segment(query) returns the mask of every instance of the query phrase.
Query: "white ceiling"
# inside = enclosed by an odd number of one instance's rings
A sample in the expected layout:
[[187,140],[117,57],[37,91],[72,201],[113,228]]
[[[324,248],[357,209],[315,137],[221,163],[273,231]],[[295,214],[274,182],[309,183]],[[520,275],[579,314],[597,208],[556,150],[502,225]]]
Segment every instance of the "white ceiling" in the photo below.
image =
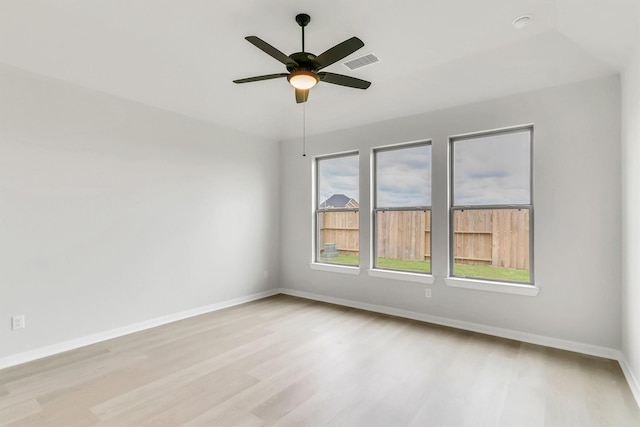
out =
[[[308,133],[314,134],[555,85],[618,73],[637,40],[640,17],[637,0],[371,0],[367,1],[241,0],[0,0],[0,62],[19,68],[272,139],[296,138],[301,133],[302,106],[295,103],[293,90],[284,79],[236,85],[232,79],[285,71],[284,66],[243,39],[248,35],[256,35],[287,54],[300,50],[300,30],[293,17],[302,11],[312,15],[306,31],[306,50],[318,54],[351,36],[358,36],[366,45],[352,56],[374,52],[382,62],[352,72],[339,62],[325,70],[373,81],[372,87],[365,91],[322,83],[312,89],[306,108]],[[522,13],[534,16],[531,25],[521,30],[515,29],[510,22]]]

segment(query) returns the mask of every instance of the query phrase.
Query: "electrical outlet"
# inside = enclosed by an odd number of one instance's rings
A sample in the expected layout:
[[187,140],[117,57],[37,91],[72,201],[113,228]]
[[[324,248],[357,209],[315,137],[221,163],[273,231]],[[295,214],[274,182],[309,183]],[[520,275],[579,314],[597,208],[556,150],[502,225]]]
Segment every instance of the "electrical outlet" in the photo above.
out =
[[431,296],[431,289],[429,288],[425,288],[425,298],[431,298],[432,294]]
[[26,327],[25,319],[25,315],[16,315],[12,317],[12,330],[22,329]]
[[266,279],[267,279],[269,274],[268,271],[269,270],[264,270],[263,273],[263,278]]

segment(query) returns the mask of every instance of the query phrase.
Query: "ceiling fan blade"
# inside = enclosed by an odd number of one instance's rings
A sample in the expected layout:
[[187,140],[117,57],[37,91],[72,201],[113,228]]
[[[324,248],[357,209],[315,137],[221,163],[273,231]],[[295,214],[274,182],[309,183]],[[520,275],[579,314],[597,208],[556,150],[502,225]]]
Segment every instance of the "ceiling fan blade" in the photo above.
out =
[[280,62],[288,66],[299,66],[296,62],[280,51],[266,42],[259,38],[255,36],[246,36],[245,39],[260,49]]
[[235,80],[233,82],[238,84],[259,81],[285,77],[289,75],[288,73],[279,73],[275,74],[265,75],[253,77]]
[[364,44],[358,37],[353,37],[333,47],[316,57],[316,61],[321,65],[318,70],[326,67],[344,58],[364,46]]
[[302,103],[307,102],[309,93],[309,89],[304,90],[298,89],[296,89],[295,92],[296,98],[296,102],[298,103]]
[[326,72],[319,72],[318,75],[321,81],[324,82],[344,86],[361,89],[367,89],[371,84],[371,82],[348,76],[344,75]]

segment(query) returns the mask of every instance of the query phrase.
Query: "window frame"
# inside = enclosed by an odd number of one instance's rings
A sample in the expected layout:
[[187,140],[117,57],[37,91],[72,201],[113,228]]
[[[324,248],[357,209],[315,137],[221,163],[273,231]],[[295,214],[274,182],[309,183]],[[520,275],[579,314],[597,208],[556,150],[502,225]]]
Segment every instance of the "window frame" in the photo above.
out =
[[[449,180],[450,184],[449,199],[449,251],[449,269],[447,283],[452,286],[465,287],[475,289],[480,288],[484,285],[494,288],[501,285],[528,288],[535,288],[534,261],[534,182],[534,124],[526,124],[517,126],[464,134],[449,137]],[[473,210],[488,210],[490,209],[527,209],[529,213],[529,282],[523,282],[472,276],[462,276],[454,275],[455,253],[455,229],[454,216],[456,211]],[[455,205],[455,151],[454,142],[520,132],[529,131],[529,204],[497,204],[475,205]],[[477,283],[481,286],[467,285],[459,282],[469,281]],[[525,288],[524,294],[528,293]],[[537,291],[531,294],[536,295]]]
[[[358,252],[358,264],[333,263],[321,260],[319,244],[320,240],[319,215],[326,212],[353,212],[359,216],[361,207],[354,208],[321,209],[319,197],[320,173],[319,162],[334,159],[352,156],[356,156],[358,163],[358,190],[361,173],[360,168],[360,154],[358,150],[352,150],[343,152],[329,154],[314,157],[313,161],[314,169],[313,177],[314,181],[313,190],[313,217],[312,260],[311,265],[313,269],[342,272],[353,274],[358,274],[360,269],[360,263],[362,259],[360,249]],[[360,239],[361,229],[359,226],[358,231],[358,239]]]
[[[402,277],[408,280],[422,282],[424,278],[432,277],[433,265],[433,246],[432,248],[433,234],[432,228],[433,220],[433,199],[430,206],[389,207],[378,207],[377,174],[377,154],[380,152],[386,152],[416,147],[427,146],[431,148],[431,161],[433,158],[433,145],[431,139],[422,140],[402,143],[377,147],[372,148],[371,167],[371,213],[370,244],[371,248],[369,261],[370,267],[369,272],[371,276],[386,277]],[[412,270],[405,270],[379,267],[377,264],[378,243],[377,222],[377,212],[386,212],[398,211],[429,211],[429,248],[430,268],[428,272],[423,272]],[[431,188],[433,191],[433,166],[430,169],[430,178]]]

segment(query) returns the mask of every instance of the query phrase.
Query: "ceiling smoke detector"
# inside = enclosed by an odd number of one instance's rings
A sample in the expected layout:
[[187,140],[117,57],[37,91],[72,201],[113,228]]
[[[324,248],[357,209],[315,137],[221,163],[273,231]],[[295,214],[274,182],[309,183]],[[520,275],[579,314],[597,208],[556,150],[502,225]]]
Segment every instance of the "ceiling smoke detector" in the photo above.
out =
[[532,17],[529,15],[523,15],[516,18],[512,21],[512,25],[517,29],[522,29],[526,27],[531,23]]

